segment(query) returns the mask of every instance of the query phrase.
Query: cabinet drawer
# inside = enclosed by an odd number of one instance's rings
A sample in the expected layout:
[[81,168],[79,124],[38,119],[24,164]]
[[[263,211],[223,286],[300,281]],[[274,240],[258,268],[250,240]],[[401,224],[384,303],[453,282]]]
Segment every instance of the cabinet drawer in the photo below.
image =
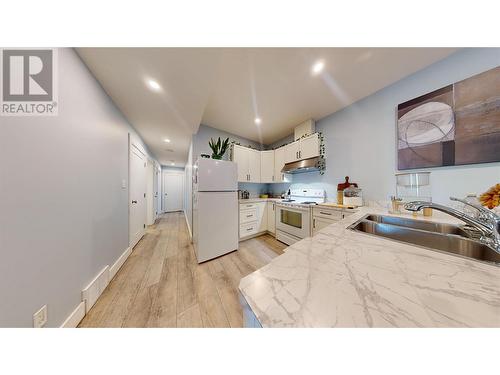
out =
[[255,207],[255,209],[241,210],[240,213],[240,222],[241,224],[259,220],[258,219],[257,210]]
[[331,220],[340,220],[343,218],[342,214],[342,210],[327,209],[318,207],[314,207],[313,210],[313,216],[319,217]]
[[246,237],[258,233],[258,224],[257,222],[254,222],[250,223],[240,224],[240,238]]
[[240,206],[240,211],[243,210],[256,208],[257,206],[257,204],[255,203],[241,203]]

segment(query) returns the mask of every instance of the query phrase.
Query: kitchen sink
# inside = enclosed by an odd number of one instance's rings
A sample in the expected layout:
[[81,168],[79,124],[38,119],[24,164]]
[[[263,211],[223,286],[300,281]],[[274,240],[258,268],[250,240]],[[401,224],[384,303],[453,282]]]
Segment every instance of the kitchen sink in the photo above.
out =
[[451,234],[458,235],[469,238],[471,237],[471,231],[467,232],[460,226],[451,224],[432,222],[398,217],[379,215],[373,215],[373,214],[365,217],[364,219],[375,222],[380,223],[394,225],[403,227],[407,227],[413,229],[418,229],[437,233],[446,234]]
[[[460,228],[452,225],[418,221],[409,219],[375,215],[368,215],[349,227],[352,230],[390,239],[427,248],[486,262],[492,262],[500,265],[500,254],[489,247],[465,236],[461,236]],[[392,219],[399,224],[395,224],[389,223]],[[419,225],[410,227],[415,221]],[[423,224],[430,224],[425,230]],[[456,232],[453,227],[457,228]]]

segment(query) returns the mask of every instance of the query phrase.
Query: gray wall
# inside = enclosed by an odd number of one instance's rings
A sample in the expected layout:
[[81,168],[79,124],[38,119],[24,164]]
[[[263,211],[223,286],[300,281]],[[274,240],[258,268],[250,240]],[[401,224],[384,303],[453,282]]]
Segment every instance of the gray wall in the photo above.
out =
[[112,265],[128,246],[128,189],[121,189],[122,179],[128,180],[128,133],[137,138],[133,129],[72,49],[59,49],[59,115],[55,117],[1,117],[0,158],[0,296],[0,327],[32,327],[32,314],[46,303],[48,307],[48,327],[58,327],[81,301],[81,291],[105,265]]
[[[500,65],[500,47],[491,49],[465,49],[406,78],[317,122],[316,129],[324,134],[326,153],[326,172],[322,177],[317,173],[308,173],[293,176],[291,187],[297,188],[306,187],[324,188],[329,199],[335,200],[336,185],[343,180],[344,176],[348,175],[364,189],[364,196],[369,200],[388,200],[390,195],[395,193],[396,151],[396,136],[395,127],[397,105],[408,100]],[[438,168],[430,168],[433,200],[444,203],[449,203],[449,195],[464,196],[469,192],[481,193],[500,180],[500,163]],[[281,191],[287,188],[290,184],[271,185],[274,191]]]

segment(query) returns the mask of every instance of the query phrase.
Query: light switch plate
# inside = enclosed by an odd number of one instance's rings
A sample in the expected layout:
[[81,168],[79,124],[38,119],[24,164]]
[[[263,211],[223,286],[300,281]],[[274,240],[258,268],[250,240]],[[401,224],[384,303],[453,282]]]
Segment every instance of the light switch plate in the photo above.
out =
[[47,310],[47,305],[45,305],[33,315],[33,324],[34,328],[41,328],[45,326],[47,322],[48,317]]

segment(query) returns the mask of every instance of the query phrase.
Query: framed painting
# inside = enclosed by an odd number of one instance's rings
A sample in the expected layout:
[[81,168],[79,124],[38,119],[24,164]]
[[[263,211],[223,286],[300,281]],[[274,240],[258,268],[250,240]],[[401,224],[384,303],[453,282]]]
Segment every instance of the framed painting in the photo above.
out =
[[397,131],[398,170],[495,162],[500,162],[500,66],[490,70],[398,105],[397,112]]

